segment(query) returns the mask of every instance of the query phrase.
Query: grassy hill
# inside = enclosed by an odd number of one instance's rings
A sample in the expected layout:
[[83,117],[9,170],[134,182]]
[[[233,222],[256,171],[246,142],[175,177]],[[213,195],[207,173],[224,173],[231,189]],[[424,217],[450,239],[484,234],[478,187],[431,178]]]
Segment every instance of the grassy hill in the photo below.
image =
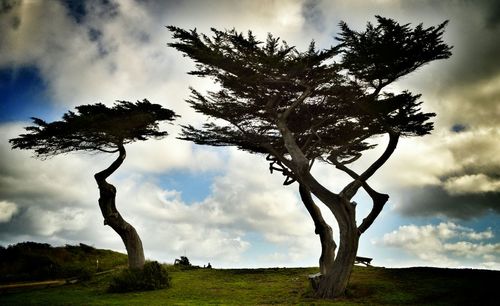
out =
[[75,277],[88,277],[97,272],[111,269],[122,266],[127,265],[127,255],[109,250],[96,249],[90,246],[84,244],[76,245],[67,245],[63,247],[53,247],[48,244],[31,242],[24,242],[9,246],[8,248],[0,247],[0,284],[22,281],[38,281],[52,279]]
[[355,267],[346,297],[335,301],[324,301],[313,298],[307,279],[307,275],[317,272],[317,268],[228,269],[199,269],[183,270],[173,266],[167,266],[172,280],[172,288],[155,291],[121,294],[107,293],[107,286],[114,273],[95,276],[88,281],[49,288],[6,293],[0,294],[0,305],[189,305],[205,305],[210,304],[223,305],[267,305],[271,304],[286,305],[461,305],[498,305],[500,294],[498,287],[500,283],[500,272],[496,271],[425,268],[391,269],[372,267]]

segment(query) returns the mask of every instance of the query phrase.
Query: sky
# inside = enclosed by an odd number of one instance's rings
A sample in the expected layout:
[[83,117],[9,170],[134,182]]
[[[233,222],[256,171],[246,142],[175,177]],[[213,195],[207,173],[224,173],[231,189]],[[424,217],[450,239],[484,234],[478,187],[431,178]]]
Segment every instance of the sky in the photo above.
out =
[[[452,58],[431,63],[395,83],[389,90],[396,92],[406,89],[422,94],[423,110],[437,113],[434,132],[429,136],[402,139],[390,160],[368,181],[376,190],[391,195],[382,214],[361,238],[358,255],[373,258],[373,265],[389,267],[427,266],[480,268],[500,270],[500,45],[500,2],[493,0],[476,1],[458,0],[362,0],[188,1],[119,0],[115,1],[0,0],[0,245],[6,246],[24,241],[34,241],[59,245],[85,243],[96,247],[125,251],[117,234],[103,224],[97,201],[99,195],[93,174],[107,167],[117,157],[110,154],[71,153],[44,160],[35,159],[32,152],[11,149],[8,139],[18,136],[33,116],[49,121],[61,119],[62,114],[78,105],[101,102],[110,106],[117,100],[133,101],[146,99],[173,110],[181,116],[173,125],[161,125],[170,134],[166,139],[127,144],[127,160],[108,181],[117,187],[117,206],[123,217],[135,227],[142,239],[147,258],[169,263],[184,254],[196,265],[212,264],[216,268],[318,266],[320,244],[311,219],[300,201],[297,184],[282,186],[282,175],[270,174],[265,159],[230,147],[218,148],[197,145],[176,139],[180,124],[202,125],[208,119],[194,112],[185,101],[189,95],[189,85],[202,92],[214,87],[213,81],[186,74],[194,67],[192,61],[166,45],[173,40],[165,26],[170,25],[209,33],[211,27],[253,32],[263,41],[269,32],[304,51],[313,38],[320,49],[334,45],[339,23],[343,19],[352,29],[361,30],[378,15],[393,18],[403,24],[433,26],[449,19],[443,40],[454,47]],[[350,179],[329,165],[317,165],[312,170],[318,180],[333,191],[339,191]],[[388,139],[382,137],[373,140],[381,145],[358,161],[354,168],[361,171],[380,155]],[[356,196],[358,220],[362,220],[372,206],[369,197],[361,192]],[[338,233],[331,214],[322,206],[324,216]]]

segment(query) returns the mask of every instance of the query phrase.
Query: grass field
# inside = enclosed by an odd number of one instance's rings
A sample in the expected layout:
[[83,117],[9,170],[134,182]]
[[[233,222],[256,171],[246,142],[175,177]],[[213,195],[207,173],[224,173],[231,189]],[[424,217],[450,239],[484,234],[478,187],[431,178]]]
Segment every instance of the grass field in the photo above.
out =
[[180,270],[169,265],[169,272],[172,278],[172,287],[164,290],[122,294],[111,294],[106,290],[113,273],[96,276],[86,282],[42,289],[35,289],[4,293],[0,297],[0,305],[208,305],[280,305],[460,305],[499,305],[500,291],[500,271],[462,270],[427,268],[393,269],[370,267],[355,267],[346,297],[335,301],[325,301],[313,298],[307,279],[307,275],[317,272],[316,268],[234,269],[227,270],[211,269]]

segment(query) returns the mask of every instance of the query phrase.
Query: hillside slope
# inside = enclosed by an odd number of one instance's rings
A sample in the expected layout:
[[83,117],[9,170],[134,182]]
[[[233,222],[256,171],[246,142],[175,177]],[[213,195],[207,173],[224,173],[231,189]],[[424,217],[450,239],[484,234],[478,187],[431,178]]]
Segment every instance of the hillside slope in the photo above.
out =
[[127,255],[109,250],[98,249],[84,244],[76,245],[67,245],[63,247],[53,247],[48,244],[32,242],[23,242],[4,248],[0,246],[0,284],[5,283],[23,281],[38,281],[51,279],[64,278],[79,276],[88,276],[96,272],[107,270],[127,264]]

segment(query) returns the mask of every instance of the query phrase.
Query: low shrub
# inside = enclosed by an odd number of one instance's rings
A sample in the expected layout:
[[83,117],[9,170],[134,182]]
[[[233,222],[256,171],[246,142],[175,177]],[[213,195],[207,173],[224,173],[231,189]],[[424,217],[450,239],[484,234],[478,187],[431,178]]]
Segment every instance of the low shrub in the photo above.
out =
[[95,267],[90,267],[87,265],[82,264],[84,263],[77,263],[69,265],[68,265],[62,268],[61,272],[61,276],[65,278],[75,278],[81,281],[87,281],[91,280],[95,272]]
[[124,270],[118,275],[113,278],[109,287],[109,291],[119,293],[137,291],[144,291],[161,289],[170,287],[170,278],[166,269],[160,265],[156,260],[151,262],[146,262],[143,269],[128,269]]

